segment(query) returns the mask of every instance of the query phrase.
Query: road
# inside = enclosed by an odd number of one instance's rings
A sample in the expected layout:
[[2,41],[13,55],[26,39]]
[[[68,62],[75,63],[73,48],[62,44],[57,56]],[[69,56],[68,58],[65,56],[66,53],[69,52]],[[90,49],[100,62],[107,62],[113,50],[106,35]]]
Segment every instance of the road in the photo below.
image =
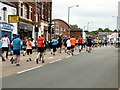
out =
[[68,58],[65,58],[57,62],[52,63],[48,64],[43,67],[39,68],[26,72],[19,74],[12,75],[7,77],[5,77],[2,79],[3,85],[2,83],[3,88],[118,88],[118,50],[113,47],[107,47],[103,48],[98,48],[94,50],[90,53],[85,52],[78,55],[73,56]]

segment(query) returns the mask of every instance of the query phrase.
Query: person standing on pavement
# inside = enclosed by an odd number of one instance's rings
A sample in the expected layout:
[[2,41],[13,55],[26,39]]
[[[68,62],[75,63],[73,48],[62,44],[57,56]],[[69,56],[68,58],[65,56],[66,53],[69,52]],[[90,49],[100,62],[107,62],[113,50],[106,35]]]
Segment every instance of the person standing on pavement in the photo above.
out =
[[27,62],[32,61],[31,57],[32,51],[32,47],[31,38],[28,38],[28,40],[26,44],[27,46],[26,51],[27,49]]
[[80,53],[83,48],[83,38],[80,36],[78,39],[78,40],[79,51]]
[[13,62],[17,63],[16,64],[16,66],[20,66],[19,61],[20,63],[20,51],[22,43],[22,39],[21,41],[20,36],[19,34],[16,34],[16,40],[15,38],[12,42],[13,48],[13,54],[14,54],[12,58],[10,60],[13,65]]
[[73,34],[70,40],[71,44],[71,52],[73,56],[75,45],[76,41],[76,37],[75,39]]
[[2,45],[2,61],[6,61],[8,58],[8,51],[9,49],[10,41],[7,34],[5,34],[5,36],[1,39]]
[[52,40],[53,53],[54,56],[55,54],[58,42],[58,40],[54,37]]
[[37,65],[39,62],[39,58],[41,62],[41,57],[42,59],[42,63],[44,63],[44,56],[45,44],[45,39],[43,35],[42,35],[40,36],[39,37],[37,41],[38,47],[38,53],[36,61]]

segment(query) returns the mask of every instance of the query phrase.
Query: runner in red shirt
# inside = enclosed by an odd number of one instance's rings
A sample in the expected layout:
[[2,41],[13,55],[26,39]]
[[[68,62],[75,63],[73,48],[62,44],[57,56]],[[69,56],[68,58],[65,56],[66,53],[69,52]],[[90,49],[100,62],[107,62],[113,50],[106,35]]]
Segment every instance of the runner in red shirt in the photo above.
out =
[[44,56],[45,44],[44,45],[45,39],[43,35],[42,35],[38,38],[37,42],[38,46],[38,53],[37,57],[36,62],[38,65],[38,60],[40,56],[40,62],[42,57],[42,63],[44,63]]
[[80,53],[83,48],[83,38],[80,36],[78,39],[79,51]]

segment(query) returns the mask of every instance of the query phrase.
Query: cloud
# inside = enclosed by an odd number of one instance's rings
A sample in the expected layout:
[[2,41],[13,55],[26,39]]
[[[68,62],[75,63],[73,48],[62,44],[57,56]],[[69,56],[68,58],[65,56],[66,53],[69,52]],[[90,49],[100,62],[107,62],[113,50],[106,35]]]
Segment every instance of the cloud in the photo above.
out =
[[59,18],[67,22],[68,18],[68,7],[71,6],[75,5],[79,5],[79,7],[75,7],[70,9],[70,22],[71,24],[74,23],[78,24],[81,28],[82,27],[86,24],[91,21],[96,22],[92,25],[95,25],[93,26],[97,28],[100,27],[105,27],[104,23],[109,25],[111,29],[115,29],[116,27],[116,22],[115,18],[111,17],[113,16],[117,16],[118,14],[118,1],[120,0],[53,0],[53,18]]

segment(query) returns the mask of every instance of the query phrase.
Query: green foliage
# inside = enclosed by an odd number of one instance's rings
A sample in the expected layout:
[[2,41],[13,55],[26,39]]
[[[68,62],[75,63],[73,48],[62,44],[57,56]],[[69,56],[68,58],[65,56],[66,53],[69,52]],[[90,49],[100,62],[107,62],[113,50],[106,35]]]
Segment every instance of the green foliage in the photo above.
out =
[[95,35],[99,33],[100,32],[114,32],[108,28],[102,29],[103,28],[98,28],[98,30],[94,31],[89,31],[91,32],[87,31],[86,30],[86,34],[93,35]]

